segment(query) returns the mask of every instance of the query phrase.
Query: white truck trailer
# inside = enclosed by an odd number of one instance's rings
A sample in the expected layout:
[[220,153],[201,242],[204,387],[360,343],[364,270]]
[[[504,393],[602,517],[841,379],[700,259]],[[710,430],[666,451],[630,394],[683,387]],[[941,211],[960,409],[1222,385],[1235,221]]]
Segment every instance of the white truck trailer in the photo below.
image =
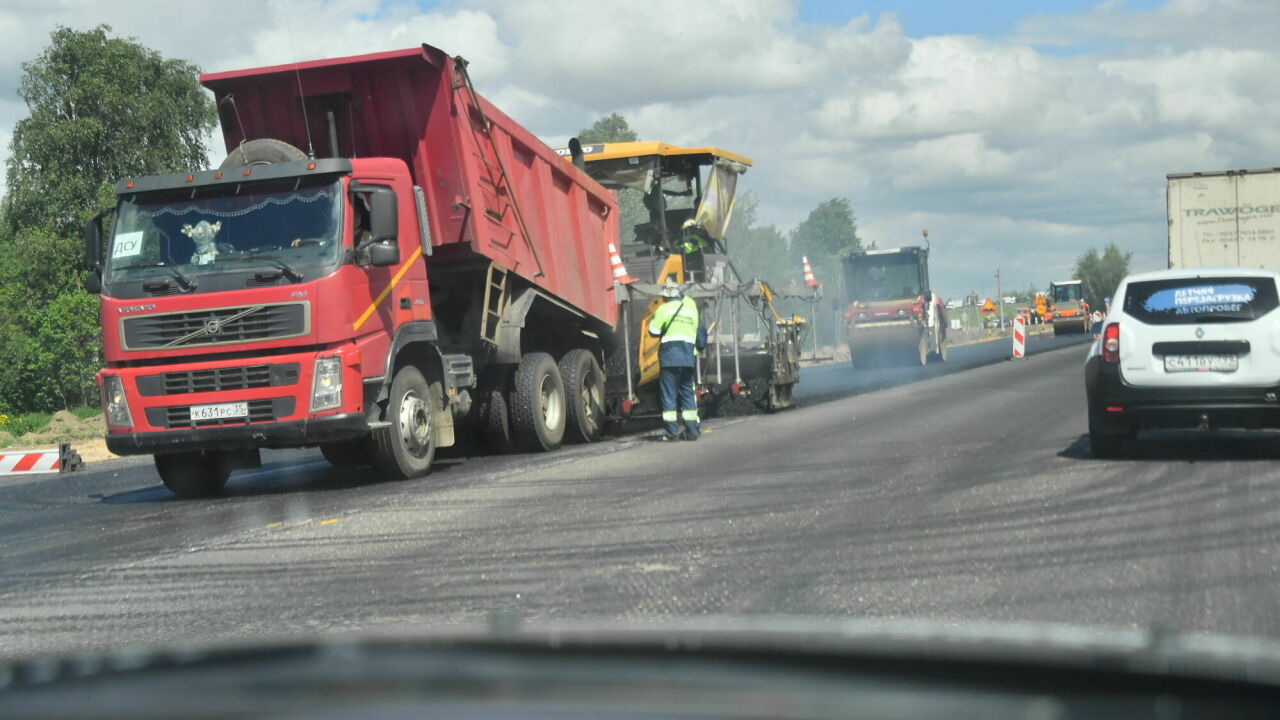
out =
[[1280,270],[1280,167],[1249,170],[1179,173],[1167,175],[1168,231],[1168,264],[1170,268],[1217,267],[1258,268]]

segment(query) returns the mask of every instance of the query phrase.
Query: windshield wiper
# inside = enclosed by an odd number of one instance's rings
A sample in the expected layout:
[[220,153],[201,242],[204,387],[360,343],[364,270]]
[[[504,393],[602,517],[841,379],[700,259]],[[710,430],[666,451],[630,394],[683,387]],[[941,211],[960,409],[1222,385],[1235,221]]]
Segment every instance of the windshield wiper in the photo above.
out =
[[189,278],[178,270],[177,267],[169,263],[159,263],[134,265],[123,268],[129,270],[151,268],[165,268],[178,282],[180,290],[184,293],[190,293],[197,287],[198,281]]
[[304,279],[304,275],[290,266],[278,257],[273,255],[255,253],[234,258],[234,261],[265,260],[269,262],[277,268],[292,282],[296,283],[300,282]]

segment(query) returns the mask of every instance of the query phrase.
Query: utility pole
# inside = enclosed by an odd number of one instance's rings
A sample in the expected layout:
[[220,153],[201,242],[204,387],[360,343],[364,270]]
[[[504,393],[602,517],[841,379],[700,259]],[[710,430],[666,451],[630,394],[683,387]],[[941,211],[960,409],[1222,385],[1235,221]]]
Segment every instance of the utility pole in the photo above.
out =
[[998,267],[996,272],[997,288],[997,303],[999,308],[1000,318],[1000,327],[1003,333],[1004,323],[1004,315],[1003,308],[1004,304],[1002,292],[1001,277],[1001,272]]

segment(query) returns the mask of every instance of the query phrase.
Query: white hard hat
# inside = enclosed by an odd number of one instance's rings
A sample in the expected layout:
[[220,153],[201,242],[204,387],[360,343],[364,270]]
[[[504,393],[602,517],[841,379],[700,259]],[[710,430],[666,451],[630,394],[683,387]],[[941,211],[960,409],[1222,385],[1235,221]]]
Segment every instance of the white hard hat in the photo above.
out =
[[672,278],[668,277],[662,287],[661,292],[662,296],[672,298],[679,296],[680,292],[680,287]]

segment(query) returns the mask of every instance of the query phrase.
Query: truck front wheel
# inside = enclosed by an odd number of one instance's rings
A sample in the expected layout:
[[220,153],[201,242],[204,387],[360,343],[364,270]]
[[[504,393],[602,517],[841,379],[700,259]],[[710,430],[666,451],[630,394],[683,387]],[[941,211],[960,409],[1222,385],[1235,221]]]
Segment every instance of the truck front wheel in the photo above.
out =
[[370,458],[375,469],[379,474],[390,479],[400,480],[423,476],[430,471],[436,448],[434,423],[435,415],[441,405],[442,395],[439,383],[429,383],[418,369],[411,365],[404,365],[396,373],[392,382],[386,416],[389,426],[375,429],[369,437]]
[[552,450],[559,447],[564,438],[566,423],[566,405],[563,381],[556,363],[552,357],[546,353],[536,352],[523,355],[516,371],[510,405],[512,424],[518,446],[523,450],[535,452]]
[[225,485],[230,475],[230,464],[226,455],[216,451],[195,451],[174,453],[158,454],[154,456],[155,466],[165,486],[177,496],[187,498],[215,496]]

